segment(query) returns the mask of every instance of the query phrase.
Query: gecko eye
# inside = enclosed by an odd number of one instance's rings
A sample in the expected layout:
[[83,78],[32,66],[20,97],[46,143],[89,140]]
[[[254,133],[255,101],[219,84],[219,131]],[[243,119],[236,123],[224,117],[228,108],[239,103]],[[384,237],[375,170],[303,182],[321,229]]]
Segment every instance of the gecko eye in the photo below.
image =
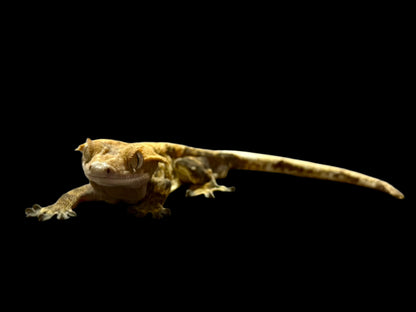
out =
[[129,166],[130,170],[134,172],[142,166],[143,162],[143,157],[141,153],[137,152],[137,153],[133,155],[134,156],[129,159]]
[[138,152],[136,155],[137,157],[137,167],[136,167],[137,169],[141,167],[143,163],[143,158],[142,154]]

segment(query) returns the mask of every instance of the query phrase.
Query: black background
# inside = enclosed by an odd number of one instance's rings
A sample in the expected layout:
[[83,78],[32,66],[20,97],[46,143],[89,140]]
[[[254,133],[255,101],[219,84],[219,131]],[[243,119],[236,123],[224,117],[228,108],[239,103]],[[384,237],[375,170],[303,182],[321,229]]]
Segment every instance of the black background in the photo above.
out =
[[[218,284],[233,281],[244,285],[247,278],[280,280],[286,290],[298,287],[298,282],[308,289],[323,280],[327,287],[348,281],[365,292],[367,283],[385,285],[407,274],[411,239],[414,234],[412,203],[414,195],[409,181],[412,174],[408,92],[410,87],[408,58],[410,46],[403,31],[407,22],[369,13],[362,16],[316,16],[283,18],[253,18],[232,14],[235,19],[221,18],[198,23],[198,17],[162,24],[127,19],[113,24],[109,19],[74,18],[57,16],[16,25],[20,29],[13,60],[11,113],[4,113],[4,121],[13,121],[17,154],[18,169],[15,183],[21,191],[13,194],[13,208],[22,227],[19,248],[25,251],[28,271],[64,272],[66,276],[83,269],[89,270],[96,280],[107,276],[138,276],[148,271],[152,274],[175,272],[174,281],[180,281],[188,272],[187,284],[211,279]],[[236,193],[216,193],[216,199],[185,198],[185,187],[171,194],[165,205],[172,210],[172,216],[161,220],[137,219],[127,214],[123,205],[84,203],[77,208],[78,217],[65,221],[51,220],[43,223],[24,217],[24,209],[34,204],[49,205],[68,190],[88,182],[82,172],[80,154],[73,150],[88,137],[117,139],[129,142],[148,141],[165,141],[212,149],[242,150],[290,157],[348,168],[388,181],[404,193],[407,199],[401,201],[379,192],[350,185],[267,173],[233,171],[219,183],[236,187]],[[217,286],[216,298],[224,295],[228,286]],[[97,270],[98,262],[106,268]]]

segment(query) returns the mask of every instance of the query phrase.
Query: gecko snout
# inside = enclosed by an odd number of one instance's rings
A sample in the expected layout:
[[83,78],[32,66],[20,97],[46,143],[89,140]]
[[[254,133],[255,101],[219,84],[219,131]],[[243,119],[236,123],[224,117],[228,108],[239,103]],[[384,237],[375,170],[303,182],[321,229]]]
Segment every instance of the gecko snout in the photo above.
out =
[[106,176],[110,175],[116,171],[111,167],[111,166],[106,163],[102,162],[94,162],[90,164],[89,169],[89,170],[92,175],[99,176]]

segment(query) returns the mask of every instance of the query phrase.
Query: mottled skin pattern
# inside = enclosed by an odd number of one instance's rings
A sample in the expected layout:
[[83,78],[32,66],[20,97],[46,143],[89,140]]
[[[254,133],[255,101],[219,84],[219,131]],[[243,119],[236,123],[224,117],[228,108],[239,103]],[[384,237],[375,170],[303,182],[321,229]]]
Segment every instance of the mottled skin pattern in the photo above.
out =
[[110,203],[126,202],[131,212],[138,216],[144,216],[150,213],[156,219],[170,214],[170,210],[163,206],[169,194],[183,184],[190,185],[186,193],[187,197],[202,195],[213,199],[215,191],[232,192],[235,188],[218,185],[217,179],[225,178],[230,169],[252,170],[281,173],[299,176],[343,182],[380,190],[400,199],[404,198],[402,193],[386,182],[360,173],[341,168],[277,156],[235,151],[218,151],[194,148],[182,145],[169,143],[127,143],[119,141],[104,139],[94,140],[87,139],[86,143],[79,146],[76,150],[82,152],[82,166],[89,183],[74,189],[61,196],[56,203],[46,207],[35,205],[31,208],[26,209],[26,216],[31,217],[36,217],[40,220],[47,220],[56,215],[58,219],[66,219],[77,215],[73,210],[81,201],[104,201]]

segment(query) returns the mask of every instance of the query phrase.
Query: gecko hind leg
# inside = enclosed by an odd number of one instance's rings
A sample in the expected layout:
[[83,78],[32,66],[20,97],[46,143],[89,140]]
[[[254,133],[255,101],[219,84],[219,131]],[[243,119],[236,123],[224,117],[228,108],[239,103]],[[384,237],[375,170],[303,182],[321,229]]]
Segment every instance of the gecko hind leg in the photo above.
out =
[[174,164],[175,173],[181,182],[191,184],[186,193],[187,197],[192,196],[190,197],[203,195],[207,198],[215,198],[214,193],[215,191],[232,192],[236,189],[233,187],[220,186],[216,181],[217,176],[225,177],[228,168],[218,169],[214,172],[206,158],[202,157],[194,157],[190,156],[188,157],[178,158]]

